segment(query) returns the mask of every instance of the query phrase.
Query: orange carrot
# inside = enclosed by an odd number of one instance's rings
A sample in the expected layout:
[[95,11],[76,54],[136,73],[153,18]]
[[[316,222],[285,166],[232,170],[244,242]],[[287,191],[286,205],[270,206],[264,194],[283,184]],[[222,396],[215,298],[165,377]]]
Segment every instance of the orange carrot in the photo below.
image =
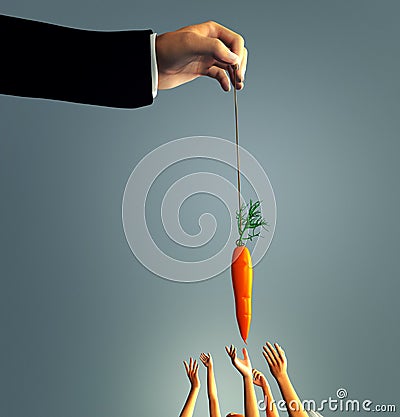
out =
[[239,329],[243,341],[247,344],[247,340],[250,328],[252,313],[252,307],[251,303],[252,295],[252,288],[253,276],[252,263],[250,253],[246,246],[237,246],[234,250],[232,258],[231,271],[233,289],[234,293],[236,312],[236,316]]
[[236,215],[237,220],[239,237],[236,243],[237,246],[233,253],[231,267],[231,272],[236,311],[236,316],[241,336],[246,345],[250,328],[252,313],[252,291],[253,275],[252,262],[249,250],[245,245],[245,241],[251,241],[261,235],[260,229],[265,229],[268,224],[262,215],[259,201],[254,202],[250,199],[250,203],[241,205]]

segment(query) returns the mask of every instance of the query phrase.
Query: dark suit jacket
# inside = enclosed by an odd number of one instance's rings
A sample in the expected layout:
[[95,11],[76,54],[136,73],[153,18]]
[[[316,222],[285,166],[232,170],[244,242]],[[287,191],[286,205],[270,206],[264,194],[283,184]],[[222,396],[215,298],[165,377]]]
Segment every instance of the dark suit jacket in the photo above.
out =
[[105,31],[92,31],[64,27],[51,24],[0,15],[0,94],[52,99],[65,101],[122,108],[133,108],[148,105],[153,102],[152,91],[150,44],[151,30]]

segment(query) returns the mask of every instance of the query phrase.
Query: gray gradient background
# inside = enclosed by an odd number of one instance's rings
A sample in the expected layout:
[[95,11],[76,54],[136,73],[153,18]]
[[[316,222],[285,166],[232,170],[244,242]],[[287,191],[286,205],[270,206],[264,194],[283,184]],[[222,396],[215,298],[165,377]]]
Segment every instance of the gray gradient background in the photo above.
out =
[[[269,175],[277,198],[278,220],[275,237],[267,254],[255,270],[254,313],[249,349],[255,365],[266,371],[259,349],[266,338],[279,341],[287,350],[290,373],[301,396],[321,401],[345,386],[352,398],[369,398],[376,403],[396,403],[398,396],[399,292],[399,143],[400,3],[396,1],[338,1],[196,2],[155,0],[141,3],[124,0],[104,1],[1,0],[1,12],[71,26],[96,29],[151,28],[160,33],[188,24],[214,19],[244,34],[250,53],[245,92],[240,93],[240,124],[242,145],[255,154]],[[241,345],[234,319],[229,273],[200,284],[175,284],[155,277],[137,262],[126,243],[121,223],[121,200],[125,184],[135,164],[152,149],[172,139],[198,134],[233,138],[232,95],[224,94],[213,80],[202,79],[178,89],[160,93],[153,106],[129,111],[0,96],[0,189],[1,195],[0,262],[0,415],[6,417],[86,417],[177,416],[189,387],[180,361],[203,350],[213,352],[223,413],[242,410],[240,380],[228,362],[223,349],[225,342]],[[224,209],[209,199],[189,206],[183,221],[189,232],[197,227],[187,219],[201,214],[200,205],[214,205],[223,232],[225,226]],[[203,385],[195,415],[206,416],[204,368],[200,370]]]

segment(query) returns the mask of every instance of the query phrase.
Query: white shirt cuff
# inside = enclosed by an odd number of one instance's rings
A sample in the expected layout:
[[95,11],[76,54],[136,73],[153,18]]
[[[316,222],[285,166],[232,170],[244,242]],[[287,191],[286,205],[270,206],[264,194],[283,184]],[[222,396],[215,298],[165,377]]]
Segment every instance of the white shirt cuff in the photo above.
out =
[[155,45],[156,37],[157,33],[154,33],[150,35],[150,45],[151,61],[151,65],[152,87],[152,93],[153,99],[157,96],[158,86],[158,71],[157,66],[156,49]]

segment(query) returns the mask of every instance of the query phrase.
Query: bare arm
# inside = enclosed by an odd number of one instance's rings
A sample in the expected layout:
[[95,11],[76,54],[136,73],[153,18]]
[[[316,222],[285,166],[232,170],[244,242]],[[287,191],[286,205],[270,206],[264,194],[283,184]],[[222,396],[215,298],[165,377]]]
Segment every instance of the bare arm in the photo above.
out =
[[279,417],[279,414],[275,404],[271,389],[265,377],[259,370],[253,369],[253,383],[258,386],[262,388],[264,400],[266,411],[266,417]]
[[251,363],[246,349],[244,347],[242,351],[244,358],[242,359],[238,358],[236,354],[236,349],[232,344],[229,349],[226,345],[226,350],[231,359],[232,363],[242,376],[243,377],[244,395],[244,399],[245,417],[260,417],[257,403],[257,399],[254,391],[252,369]]
[[185,369],[190,382],[191,386],[188,396],[179,417],[192,417],[194,410],[199,391],[200,387],[200,382],[198,376],[198,366],[197,361],[190,358],[189,365],[185,360],[184,363]]
[[277,382],[283,398],[286,403],[287,410],[290,417],[309,417],[302,404],[289,378],[287,371],[287,361],[284,350],[276,343],[275,344],[276,351],[269,341],[263,348],[263,354],[268,363],[271,372]]
[[200,359],[207,369],[207,389],[209,405],[209,411],[210,417],[221,417],[216,384],[214,373],[214,367],[211,355],[209,354],[201,353]]

